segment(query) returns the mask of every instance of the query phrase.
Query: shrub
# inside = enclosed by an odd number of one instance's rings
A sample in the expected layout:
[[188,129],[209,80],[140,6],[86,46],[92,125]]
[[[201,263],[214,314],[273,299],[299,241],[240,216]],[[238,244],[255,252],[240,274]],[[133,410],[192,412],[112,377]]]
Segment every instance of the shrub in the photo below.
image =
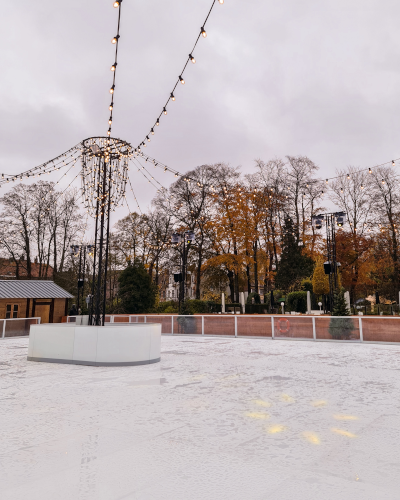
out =
[[313,284],[311,280],[312,279],[307,278],[305,279],[303,279],[301,283],[301,290],[304,291],[310,291],[312,294],[313,290]]
[[255,292],[254,292],[250,294],[249,294],[246,301],[247,304],[252,304],[252,300],[254,297],[254,303],[257,304],[261,304],[261,299],[259,294]]
[[245,307],[245,313],[248,314],[267,314],[268,312],[268,304],[246,304]]
[[157,313],[178,313],[179,309],[179,303],[176,301],[171,301],[160,302],[157,307],[156,310]]
[[185,301],[185,302],[187,306],[188,310],[190,310],[190,314],[206,314],[210,311],[209,310],[208,302],[206,301],[195,299],[191,299],[193,300],[189,300]]
[[291,311],[303,313],[307,313],[307,292],[303,291],[296,292],[292,292],[287,295],[286,300],[286,311]]

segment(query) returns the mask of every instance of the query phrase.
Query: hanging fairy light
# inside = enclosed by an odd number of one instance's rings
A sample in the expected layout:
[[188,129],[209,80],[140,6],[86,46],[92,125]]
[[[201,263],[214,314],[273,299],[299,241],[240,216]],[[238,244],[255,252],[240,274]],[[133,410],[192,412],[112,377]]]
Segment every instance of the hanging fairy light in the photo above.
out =
[[[185,84],[185,80],[183,74],[186,69],[189,62],[196,63],[196,60],[193,54],[196,47],[201,37],[206,38],[207,34],[205,27],[209,17],[215,5],[216,0],[212,0],[212,4],[210,9],[204,22],[200,30],[200,33],[197,38],[193,47],[192,51],[190,52],[182,71],[179,76],[177,81],[173,88],[167,101],[155,124],[157,126],[159,126],[159,121],[162,114],[167,115],[166,108],[170,100],[175,101],[175,97],[174,92],[176,89],[178,84],[180,83],[183,85]],[[118,39],[119,38],[115,37],[112,39],[112,43],[118,44]],[[218,0],[220,4],[224,4],[224,0]],[[120,5],[118,3],[117,7]]]
[[114,2],[113,6],[118,9],[118,21],[117,32],[116,36],[112,38],[111,42],[115,47],[115,57],[114,61],[115,61],[112,65],[110,69],[113,74],[113,81],[112,85],[110,89],[110,94],[112,95],[112,99],[109,108],[111,115],[109,121],[109,128],[107,132],[107,136],[110,137],[111,135],[112,116],[114,105],[114,99],[116,76],[117,64],[118,56],[118,52],[120,36],[121,5],[122,0],[118,0]]

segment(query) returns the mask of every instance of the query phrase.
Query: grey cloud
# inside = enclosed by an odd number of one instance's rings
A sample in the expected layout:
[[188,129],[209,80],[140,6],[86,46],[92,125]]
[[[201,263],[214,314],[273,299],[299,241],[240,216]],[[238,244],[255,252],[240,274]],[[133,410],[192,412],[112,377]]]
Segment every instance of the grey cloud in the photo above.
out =
[[[392,0],[371,1],[325,0],[319,1],[225,0],[224,5],[216,5],[207,27],[208,38],[201,41],[196,52],[197,64],[189,66],[185,75],[186,85],[178,87],[176,96],[146,152],[182,172],[201,164],[224,161],[234,166],[241,165],[244,172],[252,172],[255,158],[269,159],[287,155],[307,155],[321,167],[321,177],[332,175],[335,168],[353,164],[367,167],[400,155],[398,145],[400,45],[397,22],[400,6]],[[4,45],[1,54],[1,145],[0,171],[10,166],[17,172],[59,154],[87,136],[106,134],[113,49],[110,41],[116,30],[116,13],[110,0],[71,0],[67,3],[21,0],[3,5],[0,26]],[[148,133],[177,78],[211,2],[207,0],[184,2],[176,0],[124,0],[113,134],[136,145]],[[155,191],[140,175],[132,171],[132,179],[141,205],[148,206]],[[166,186],[175,179],[159,171],[158,178]],[[130,194],[128,200],[132,208],[135,204]]]

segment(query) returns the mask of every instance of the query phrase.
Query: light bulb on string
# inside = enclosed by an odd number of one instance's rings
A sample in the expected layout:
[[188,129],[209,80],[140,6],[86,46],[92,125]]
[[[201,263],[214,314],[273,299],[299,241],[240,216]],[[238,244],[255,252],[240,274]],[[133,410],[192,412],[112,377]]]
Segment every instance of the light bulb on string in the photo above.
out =
[[156,126],[159,126],[160,122],[159,123],[159,119],[157,119],[156,124]]
[[393,159],[392,161],[392,165],[394,168],[395,164],[395,162]]
[[207,36],[207,34],[204,28],[205,27],[201,27],[201,34],[205,39]]
[[194,65],[196,63],[196,59],[194,58],[192,54],[189,54],[189,58]]
[[116,62],[111,66],[110,70],[114,72],[116,69],[117,63]]
[[114,83],[110,89],[110,94],[113,94],[115,89],[115,85]]
[[163,111],[164,115],[167,115],[167,110],[164,106]]
[[170,96],[171,100],[174,101],[175,101],[175,97],[173,93],[173,91]]
[[369,170],[369,174],[372,174],[372,171],[370,167]]
[[179,76],[180,83],[184,85],[185,83],[185,81],[182,76]]
[[122,1],[123,0],[118,0],[116,1],[115,1],[113,5],[115,7],[113,8],[118,8],[120,5]]
[[116,44],[117,43],[119,38],[120,38],[120,35],[116,35],[112,40],[111,42],[112,44]]

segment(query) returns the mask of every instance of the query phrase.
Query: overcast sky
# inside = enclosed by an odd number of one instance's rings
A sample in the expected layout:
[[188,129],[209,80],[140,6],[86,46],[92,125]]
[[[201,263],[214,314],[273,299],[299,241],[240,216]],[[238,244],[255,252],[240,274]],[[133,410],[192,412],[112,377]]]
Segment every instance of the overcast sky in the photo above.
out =
[[[400,47],[399,24],[400,4],[394,0],[225,0],[224,5],[216,4],[207,26],[208,37],[200,41],[195,53],[197,63],[189,66],[185,74],[186,86],[179,85],[176,96],[146,152],[175,169],[184,172],[199,165],[224,161],[247,172],[253,172],[255,158],[266,160],[287,155],[307,155],[320,167],[322,177],[334,174],[335,169],[351,165],[368,167],[400,156],[399,134],[400,108]],[[117,13],[112,0],[70,0],[66,2],[43,0],[2,1],[0,23],[2,38],[0,83],[1,143],[0,172],[18,173],[54,157],[87,137],[106,134],[114,49],[111,40],[116,33]],[[114,113],[113,134],[136,145],[144,138],[160,112],[179,74],[213,0],[124,0],[122,6],[121,34]],[[142,208],[148,207],[155,190],[138,173],[132,172],[132,181]],[[167,186],[176,178],[157,170],[159,181]],[[59,174],[46,176],[46,180],[58,180]]]

